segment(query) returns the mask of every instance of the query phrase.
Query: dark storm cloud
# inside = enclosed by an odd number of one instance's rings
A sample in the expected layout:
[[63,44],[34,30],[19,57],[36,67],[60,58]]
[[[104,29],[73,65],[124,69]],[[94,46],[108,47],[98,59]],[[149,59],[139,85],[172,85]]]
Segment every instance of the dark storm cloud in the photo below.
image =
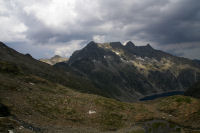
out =
[[[125,1],[117,0],[98,0],[85,7],[80,5],[77,0],[75,3],[75,8],[73,11],[78,15],[74,22],[69,24],[68,23],[62,23],[65,30],[60,30],[60,32],[56,26],[47,25],[44,23],[43,19],[37,18],[37,11],[33,10],[29,15],[25,14],[21,16],[25,23],[28,28],[26,33],[27,37],[38,42],[44,43],[53,38],[57,41],[66,42],[72,40],[87,39],[91,39],[95,35],[104,34],[108,36],[112,39],[116,36],[121,36],[121,40],[131,39],[131,37],[136,36],[142,40],[146,38],[148,40],[162,44],[187,42],[200,41],[200,2],[197,0],[179,0],[174,2],[169,0],[148,0],[139,1],[129,0]],[[103,29],[107,23],[111,24],[110,31]],[[66,22],[67,22],[67,19],[75,19],[73,18],[66,18]],[[87,0],[85,4],[88,4]],[[97,7],[93,8],[92,6]],[[52,21],[51,19],[48,21]]]
[[[19,38],[23,41],[23,38],[28,42],[32,44],[47,45],[57,45],[70,42],[76,40],[84,40],[88,41],[93,39],[99,41],[121,41],[132,40],[138,42],[147,42],[155,44],[162,49],[162,46],[170,47],[173,45],[188,45],[195,42],[195,45],[191,45],[191,49],[198,47],[200,40],[200,4],[199,0],[128,0],[124,1],[120,0],[73,0],[69,1],[63,0],[55,1],[57,0],[46,0],[42,1],[32,0],[28,1],[22,0],[11,1],[13,0],[3,1],[0,0],[1,8],[0,13],[1,19],[6,17],[10,18],[11,21],[16,19],[27,27],[24,31],[17,32],[13,30],[13,34],[10,30],[11,34],[1,38],[8,38],[7,40],[12,40],[11,36],[15,40]],[[168,51],[175,53],[177,49],[173,49],[167,48]],[[16,23],[16,27],[20,24]]]
[[150,39],[154,39],[152,40],[161,44],[177,43],[194,42],[200,41],[200,2],[197,0],[190,0],[192,1],[187,0],[183,0],[175,4],[173,8],[168,12],[170,13],[166,15],[164,14],[160,14],[160,21],[153,23],[148,27],[145,29]]

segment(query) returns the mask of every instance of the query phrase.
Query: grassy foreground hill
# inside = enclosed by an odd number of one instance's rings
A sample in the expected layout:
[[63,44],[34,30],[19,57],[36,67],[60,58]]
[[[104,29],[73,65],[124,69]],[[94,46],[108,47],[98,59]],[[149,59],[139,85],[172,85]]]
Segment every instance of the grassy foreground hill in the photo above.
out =
[[114,132],[143,133],[146,131],[155,133],[160,131],[175,132],[192,132],[196,133],[199,132],[200,126],[200,100],[194,98],[183,96],[173,96],[148,102],[126,103],[103,97],[91,94],[80,93],[56,83],[51,82],[38,76],[18,74],[5,72],[0,72],[0,104],[1,102],[0,110],[1,114],[0,121],[0,132],[6,132],[9,130],[20,133],[39,132],[44,132],[51,133],[57,132],[61,133],[72,132],[78,133],[79,132],[91,133],[100,132]]

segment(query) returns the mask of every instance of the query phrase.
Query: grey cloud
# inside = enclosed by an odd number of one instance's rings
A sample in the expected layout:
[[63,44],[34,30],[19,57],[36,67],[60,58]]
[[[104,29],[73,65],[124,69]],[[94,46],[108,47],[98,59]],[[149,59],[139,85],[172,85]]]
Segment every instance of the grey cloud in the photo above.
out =
[[171,8],[169,8],[169,14],[165,15],[166,14],[161,14],[161,18],[159,22],[153,23],[147,28],[145,29],[149,38],[158,43],[163,44],[176,43],[195,42],[200,41],[200,24],[199,26],[200,18],[200,3],[196,0],[190,0],[192,1],[186,0],[184,0],[177,3]]
[[[7,6],[13,10],[9,15],[13,15],[19,18],[20,21],[28,27],[27,31],[24,33],[29,41],[34,44],[47,44],[56,45],[60,43],[69,42],[73,40],[92,40],[95,35],[105,36],[105,41],[119,41],[134,40],[135,38],[140,42],[145,42],[154,43],[161,46],[168,45],[181,45],[184,43],[200,42],[200,4],[199,0],[129,0],[124,1],[120,0],[96,0],[92,1],[86,0],[72,0],[74,3],[73,11],[77,16],[74,18],[68,17],[67,10],[62,18],[56,18],[52,21],[57,21],[56,19],[65,19],[64,23],[60,23],[62,29],[55,26],[47,25],[44,20],[39,19],[35,10],[28,14],[24,9],[25,4],[19,0],[16,0],[14,9],[10,4],[12,1],[7,2]],[[47,0],[42,3],[47,5],[54,0]],[[31,4],[37,6],[38,2],[33,0]],[[49,16],[44,16],[47,21]],[[65,8],[63,8],[63,12],[65,13]],[[191,49],[196,47],[191,46]],[[6,13],[2,14],[6,16]]]
[[[96,1],[99,7],[88,12],[92,12],[94,16],[89,16],[85,17],[85,15],[91,15],[82,7],[77,2],[75,11],[78,13],[78,20],[69,28],[65,30],[70,30],[70,33],[66,33],[62,31],[56,31],[56,29],[46,26],[43,22],[39,21],[32,13],[30,16],[25,17],[29,22],[25,24],[30,28],[27,32],[27,36],[31,39],[41,42],[46,42],[52,38],[57,38],[56,41],[68,41],[76,39],[91,39],[93,35],[97,34],[104,34],[110,36],[117,34],[122,37],[123,40],[129,39],[133,36],[137,36],[142,39],[147,39],[161,44],[176,43],[195,41],[200,41],[200,25],[198,24],[200,19],[200,3],[196,0],[182,0],[177,2],[173,4],[168,0],[164,1],[158,0],[144,0],[140,2],[136,1],[130,1],[110,0],[108,1]],[[108,34],[107,31],[98,31],[98,26],[104,26],[107,22],[111,23],[113,27]],[[161,11],[161,9],[168,5],[171,7],[165,11]],[[139,24],[144,24],[140,28],[136,28],[133,26]],[[102,20],[95,18],[95,14],[99,14]],[[123,28],[130,24],[130,29],[125,29]],[[139,33],[143,33],[142,35]],[[80,27],[82,28],[75,28]]]

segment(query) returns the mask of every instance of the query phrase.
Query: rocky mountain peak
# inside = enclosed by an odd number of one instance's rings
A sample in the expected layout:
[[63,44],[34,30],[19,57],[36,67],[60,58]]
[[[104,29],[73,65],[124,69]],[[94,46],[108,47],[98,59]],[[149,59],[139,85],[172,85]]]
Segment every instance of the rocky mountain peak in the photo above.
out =
[[154,58],[160,60],[162,56],[163,57],[169,56],[167,53],[163,52],[161,52],[152,48],[150,44],[148,44],[145,46],[135,46],[135,44],[133,42],[129,41],[124,45],[123,46],[121,42],[113,42],[101,43],[97,43],[93,41],[89,42],[86,47],[73,53],[71,60],[72,59],[89,58],[95,57],[95,58],[99,57],[98,58],[105,56],[109,53],[114,53],[118,56],[123,56],[123,58],[131,58],[135,56],[144,57]]
[[0,45],[4,45],[5,47],[5,44],[4,43],[0,41]]
[[[189,86],[194,82],[195,76],[194,72],[199,73],[200,70],[188,61],[178,57],[173,56],[165,52],[154,49],[148,44],[144,46],[136,46],[130,41],[124,46],[120,42],[100,43],[91,42],[84,48],[74,53],[66,64],[66,67],[73,69],[81,75],[83,75],[89,79],[105,94],[109,97],[113,97],[117,99],[124,100],[129,100],[153,93],[158,92],[162,92],[174,90],[183,90]],[[188,76],[188,79],[184,78]]]
[[107,49],[111,50],[116,48],[119,49],[123,48],[124,46],[120,43],[122,42],[109,42],[105,43],[97,43],[97,46],[100,48]]
[[146,47],[149,48],[153,49],[151,45],[149,44],[147,44]]
[[0,41],[0,48],[6,48],[7,47],[4,43]]
[[134,47],[135,45],[133,42],[129,41],[124,45],[127,47]]
[[39,60],[43,62],[51,65],[55,65],[55,64],[60,62],[64,62],[68,60],[68,58],[62,57],[58,55],[53,56],[52,58],[48,59],[41,59]]
[[93,41],[92,41],[90,42],[89,42],[85,48],[87,49],[88,48],[93,48],[97,47],[97,43]]
[[53,56],[51,59],[63,58],[61,56],[57,55]]
[[122,48],[124,47],[121,42],[110,42],[110,46],[113,48],[123,49]]
[[26,57],[33,58],[28,52],[27,54],[25,54]]

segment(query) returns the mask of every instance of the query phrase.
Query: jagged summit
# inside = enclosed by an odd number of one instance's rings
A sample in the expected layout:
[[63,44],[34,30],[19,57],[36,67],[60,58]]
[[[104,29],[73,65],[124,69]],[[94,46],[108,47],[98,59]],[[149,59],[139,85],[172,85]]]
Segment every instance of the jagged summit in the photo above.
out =
[[121,42],[110,42],[100,43],[92,41],[88,43],[86,47],[87,48],[93,48],[97,47],[96,48],[98,47],[110,49],[111,48],[122,48],[123,50],[123,47],[127,48],[131,50],[135,49],[136,50],[141,49],[145,49],[143,48],[151,50],[154,48],[148,43],[147,45],[141,46],[137,46],[131,41],[126,42],[124,46]]
[[94,50],[100,48],[107,49],[120,48],[124,47],[121,42],[111,42],[99,43],[92,41],[88,43],[85,48],[82,49],[89,49]]
[[7,47],[4,43],[0,41],[0,48],[7,48]]
[[3,42],[0,41],[0,45],[4,45]]
[[34,58],[28,53],[24,55],[28,57],[30,58]]
[[[188,79],[195,79],[194,72],[200,71],[193,63],[192,61],[179,58],[162,51],[154,49],[149,44],[142,46],[135,46],[130,40],[126,45],[122,45],[120,42],[100,43],[96,43],[92,41],[83,49],[73,53],[69,60],[66,64],[66,68],[69,67],[81,75],[83,75],[92,81],[106,96],[121,100],[131,101],[135,98],[151,94],[157,92],[162,92],[176,90],[183,90],[190,85],[196,81],[192,80],[185,79],[183,75],[187,75]],[[63,63],[61,65],[63,68]],[[59,64],[56,65],[59,66]]]
[[[90,42],[86,45],[87,46],[82,49],[93,49],[97,47],[97,43],[93,41]],[[79,51],[78,49],[77,51]]]
[[145,46],[148,48],[149,48],[153,49],[151,45],[149,43]]
[[51,59],[62,58],[60,55],[56,55],[51,58]]
[[96,42],[92,41],[90,41],[87,45],[87,46],[92,45],[98,44]]
[[4,43],[0,41],[0,45],[4,45],[5,47],[5,44]]
[[143,58],[146,57],[150,58],[154,58],[158,60],[159,60],[163,57],[167,57],[172,56],[169,54],[155,49],[149,44],[142,46],[136,46],[133,42],[129,41],[124,45],[120,42],[111,42],[101,43],[97,43],[93,41],[92,41],[88,43],[84,49],[83,47],[83,51],[81,50],[76,51],[72,56],[74,60],[75,55],[80,55],[79,58],[87,57],[90,53],[92,58],[94,55],[95,57],[99,56],[98,57],[106,56],[107,52],[109,51],[116,54],[118,56],[124,57],[129,55],[130,56],[139,56]]
[[130,47],[136,46],[135,45],[133,42],[129,41],[124,45]]
[[131,41],[126,42],[124,46],[121,42],[110,42],[100,43],[92,41],[88,43],[86,47],[87,48],[91,48],[89,47],[94,48],[94,47],[109,48],[123,48],[123,47],[131,49],[141,49],[145,48],[146,49],[151,49],[152,51],[153,47],[148,43],[147,45],[141,46],[137,46]]

